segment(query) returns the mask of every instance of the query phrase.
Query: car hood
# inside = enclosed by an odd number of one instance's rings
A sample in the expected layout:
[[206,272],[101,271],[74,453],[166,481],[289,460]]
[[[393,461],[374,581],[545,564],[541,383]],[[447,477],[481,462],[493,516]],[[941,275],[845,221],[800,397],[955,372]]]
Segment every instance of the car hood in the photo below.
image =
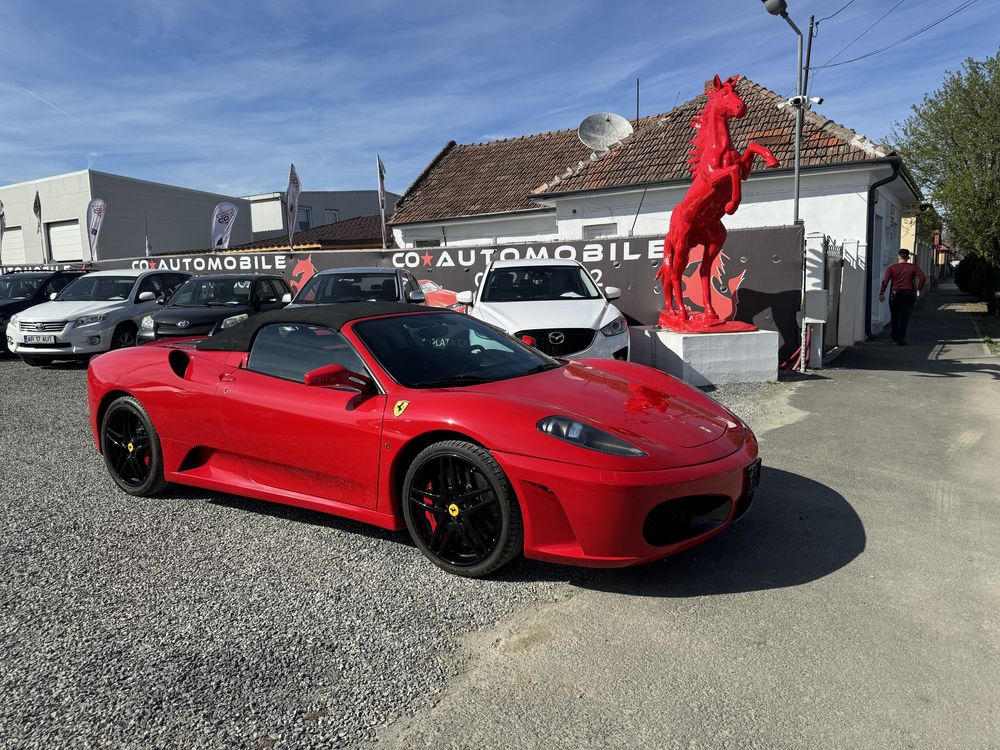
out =
[[28,310],[23,315],[23,319],[28,320],[43,321],[70,320],[85,315],[99,314],[120,309],[128,302],[123,300],[113,301],[57,301],[44,302]]
[[[611,360],[579,360],[549,371],[514,379],[462,388],[441,389],[448,394],[443,401],[436,399],[435,414],[428,413],[428,420],[445,421],[454,426],[473,425],[487,445],[498,450],[614,470],[657,470],[690,466],[724,458],[739,449],[747,439],[745,426],[740,420],[702,392],[666,374],[641,365]],[[565,416],[605,430],[642,450],[647,455],[637,458],[612,456],[561,441],[537,430],[536,424],[547,416]],[[420,418],[422,397],[418,391],[412,391],[407,417]]]
[[154,319],[157,323],[176,323],[182,320],[187,320],[193,326],[213,324],[226,318],[250,312],[249,307],[245,305],[223,307],[219,306],[213,307],[204,306],[192,307],[168,306],[163,308],[153,315]]
[[518,331],[554,328],[583,328],[598,329],[617,318],[619,311],[604,298],[593,300],[586,299],[510,302],[481,302],[473,308],[473,316],[513,333]]
[[0,317],[7,318],[20,310],[25,308],[34,304],[30,299],[21,299],[11,300],[0,300]]

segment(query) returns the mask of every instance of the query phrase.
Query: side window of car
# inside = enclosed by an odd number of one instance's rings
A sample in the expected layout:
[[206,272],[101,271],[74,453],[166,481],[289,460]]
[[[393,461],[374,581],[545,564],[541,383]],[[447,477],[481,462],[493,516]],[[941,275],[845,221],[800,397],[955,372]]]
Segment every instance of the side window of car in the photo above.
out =
[[139,295],[145,292],[153,292],[157,297],[163,293],[163,283],[162,274],[152,274],[147,276],[141,281],[137,291],[135,299],[138,301]]
[[46,300],[53,294],[60,292],[75,277],[71,276],[56,276],[45,283],[40,290],[38,298]]
[[298,323],[277,323],[262,327],[257,334],[252,346],[246,369],[265,375],[302,383],[306,373],[326,365],[337,364],[352,372],[368,374],[364,364],[351,345],[340,333],[324,327]]
[[279,299],[286,294],[290,294],[294,296],[292,289],[284,279],[276,279],[272,281]]

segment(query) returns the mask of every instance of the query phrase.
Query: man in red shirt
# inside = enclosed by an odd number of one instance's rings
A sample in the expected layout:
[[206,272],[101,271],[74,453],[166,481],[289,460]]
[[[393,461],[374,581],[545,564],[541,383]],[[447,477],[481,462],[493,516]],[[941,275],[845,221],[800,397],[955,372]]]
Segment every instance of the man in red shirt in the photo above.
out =
[[909,320],[915,301],[926,282],[926,276],[917,265],[909,262],[910,250],[900,249],[898,262],[886,268],[881,284],[878,301],[884,302],[884,292],[891,281],[890,307],[891,315],[891,338],[899,345],[906,345],[905,339]]

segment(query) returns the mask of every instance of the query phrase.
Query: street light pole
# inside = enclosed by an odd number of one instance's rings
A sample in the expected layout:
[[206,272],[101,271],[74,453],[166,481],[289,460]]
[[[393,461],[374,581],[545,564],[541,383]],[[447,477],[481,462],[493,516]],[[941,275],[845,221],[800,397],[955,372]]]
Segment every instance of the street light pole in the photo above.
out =
[[802,64],[803,58],[803,34],[785,11],[780,14],[797,35],[797,76],[796,95],[792,103],[796,110],[795,129],[794,166],[793,191],[793,225],[799,225],[801,138],[804,114],[803,68]]

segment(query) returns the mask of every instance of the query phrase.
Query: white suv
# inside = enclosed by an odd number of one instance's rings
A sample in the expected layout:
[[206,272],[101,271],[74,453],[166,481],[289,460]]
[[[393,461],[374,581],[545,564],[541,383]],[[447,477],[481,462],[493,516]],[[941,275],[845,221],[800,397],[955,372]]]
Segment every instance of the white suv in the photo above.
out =
[[533,259],[491,262],[477,291],[457,294],[458,303],[469,305],[468,315],[503,329],[549,355],[564,357],[629,359],[629,333],[626,319],[610,301],[619,298],[622,290],[609,286],[602,293],[585,267],[575,260]]
[[89,273],[73,281],[50,301],[30,308],[12,317],[5,328],[8,349],[30,365],[45,365],[57,359],[86,358],[94,354],[134,345],[139,325],[143,317],[159,309],[158,302],[166,299],[191,274],[171,271],[125,269]]

